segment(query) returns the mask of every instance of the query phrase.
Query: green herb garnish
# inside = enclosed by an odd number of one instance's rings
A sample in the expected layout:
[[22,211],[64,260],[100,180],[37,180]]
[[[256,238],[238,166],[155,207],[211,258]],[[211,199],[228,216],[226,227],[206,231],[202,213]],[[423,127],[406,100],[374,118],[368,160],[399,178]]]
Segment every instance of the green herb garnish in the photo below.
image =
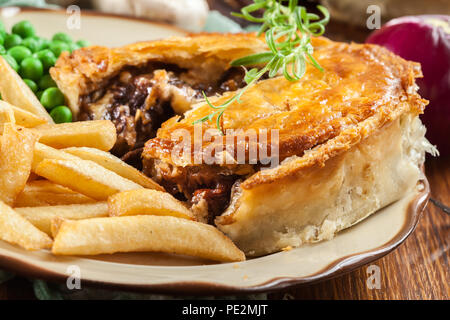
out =
[[[230,65],[247,67],[266,64],[260,69],[255,67],[246,71],[245,78],[246,86],[230,99],[218,106],[214,106],[203,91],[203,96],[208,104],[214,111],[208,115],[195,121],[193,124],[212,120],[217,115],[216,125],[223,136],[220,121],[227,107],[235,101],[240,102],[240,98],[246,90],[254,84],[267,72],[270,78],[274,77],[281,69],[285,78],[290,81],[298,81],[305,73],[307,62],[323,72],[323,70],[312,55],[313,49],[311,42],[311,36],[318,36],[322,35],[329,20],[328,10],[322,6],[316,6],[324,16],[321,20],[318,15],[306,11],[305,7],[298,6],[298,0],[254,0],[254,3],[241,9],[241,13],[233,13],[234,16],[240,17],[252,22],[262,24],[258,32],[258,36],[264,33],[270,51],[251,55],[235,60]],[[265,11],[261,17],[257,17],[251,14],[259,10]]]

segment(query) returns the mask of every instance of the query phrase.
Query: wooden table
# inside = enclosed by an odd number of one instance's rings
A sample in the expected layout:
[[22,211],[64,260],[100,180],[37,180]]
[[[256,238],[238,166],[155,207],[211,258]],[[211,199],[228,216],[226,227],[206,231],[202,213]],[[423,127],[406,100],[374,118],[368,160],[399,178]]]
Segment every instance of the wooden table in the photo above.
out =
[[[315,284],[292,287],[291,289],[269,294],[269,298],[274,299],[286,298],[291,299],[450,299],[450,271],[449,267],[450,227],[450,217],[444,213],[433,204],[429,202],[415,231],[398,249],[373,264],[380,266],[381,276],[381,289],[369,289],[366,284],[367,274],[367,265],[341,277]],[[433,198],[448,205],[450,204],[450,158],[444,159],[427,159],[426,171],[430,184]],[[0,299],[34,299],[31,282],[21,277],[16,277],[0,286]]]
[[[450,267],[449,263],[450,229],[450,217],[430,202],[427,206],[419,223],[413,234],[397,249],[383,258],[373,263],[381,268],[381,289],[369,289],[366,284],[367,274],[367,265],[344,276],[320,283],[296,287],[270,296],[274,298],[319,299],[450,299]],[[450,158],[445,159],[427,159],[426,172],[431,188],[431,197],[450,206]]]

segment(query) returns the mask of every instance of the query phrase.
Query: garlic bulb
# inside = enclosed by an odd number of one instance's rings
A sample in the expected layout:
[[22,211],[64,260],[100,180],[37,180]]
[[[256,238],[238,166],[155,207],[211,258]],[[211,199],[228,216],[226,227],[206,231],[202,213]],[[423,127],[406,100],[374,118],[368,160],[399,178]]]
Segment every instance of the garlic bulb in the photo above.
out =
[[209,9],[206,0],[93,0],[93,5],[95,9],[105,12],[120,14],[124,14],[148,18],[155,21],[162,21],[171,23],[190,31],[201,31],[206,21]]

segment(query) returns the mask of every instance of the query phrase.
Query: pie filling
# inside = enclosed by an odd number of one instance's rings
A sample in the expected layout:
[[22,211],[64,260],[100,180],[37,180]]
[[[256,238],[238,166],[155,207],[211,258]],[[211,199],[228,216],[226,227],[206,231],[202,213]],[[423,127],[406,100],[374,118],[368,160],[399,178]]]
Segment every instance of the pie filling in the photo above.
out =
[[155,159],[140,159],[144,144],[150,139],[155,137],[157,131],[161,124],[176,114],[181,114],[190,109],[191,105],[203,99],[203,91],[208,96],[236,90],[244,86],[244,71],[240,68],[232,68],[224,72],[216,83],[203,83],[190,75],[187,70],[181,69],[177,66],[160,63],[151,63],[144,67],[126,67],[116,76],[108,81],[104,87],[80,98],[80,110],[79,120],[96,120],[103,119],[110,120],[115,124],[117,131],[117,142],[111,152],[145,173],[163,186],[170,193],[180,200],[186,201],[204,217],[204,221],[213,222],[214,217],[222,213],[229,203],[232,186],[242,175],[238,174],[232,170],[216,166],[196,166],[184,168],[176,168]]
[[191,105],[203,99],[203,92],[210,96],[228,91],[234,91],[244,86],[244,71],[240,68],[232,68],[226,71],[216,83],[203,83],[189,74],[187,70],[181,69],[177,66],[160,63],[151,63],[144,67],[129,67],[125,68],[102,88],[82,97],[80,101],[80,110],[79,120],[96,120],[103,119],[110,120],[115,124],[117,131],[117,142],[111,152],[120,157],[143,147],[146,141],[156,136],[156,132],[162,123],[176,114],[181,114],[190,109]]
[[143,157],[143,172],[152,178],[166,189],[165,190],[181,201],[186,201],[200,221],[213,224],[216,217],[222,214],[229,205],[233,188],[238,183],[257,170],[257,165],[244,165],[240,167],[231,167],[205,164],[194,166],[174,166],[161,160]]

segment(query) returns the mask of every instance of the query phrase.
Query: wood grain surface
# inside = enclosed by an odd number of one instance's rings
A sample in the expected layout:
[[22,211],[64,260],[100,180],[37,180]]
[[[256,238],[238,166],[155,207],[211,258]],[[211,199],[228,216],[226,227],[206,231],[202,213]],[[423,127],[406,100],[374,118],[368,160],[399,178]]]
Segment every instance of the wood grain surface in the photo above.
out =
[[[380,266],[381,278],[381,289],[369,289],[366,283],[368,277],[367,270],[368,266],[364,266],[344,276],[320,283],[292,288],[288,290],[270,295],[271,298],[320,299],[450,299],[450,270],[449,266],[450,226],[450,217],[430,202],[424,211],[421,219],[414,233],[396,250],[373,264]],[[426,174],[430,183],[432,198],[450,206],[450,159],[427,159]]]

